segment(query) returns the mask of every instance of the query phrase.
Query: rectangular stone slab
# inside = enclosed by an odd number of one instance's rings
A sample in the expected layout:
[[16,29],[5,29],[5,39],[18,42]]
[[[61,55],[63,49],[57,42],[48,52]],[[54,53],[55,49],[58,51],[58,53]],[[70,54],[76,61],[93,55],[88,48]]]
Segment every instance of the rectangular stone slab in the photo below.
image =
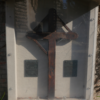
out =
[[38,61],[36,60],[25,60],[24,64],[24,68],[25,72],[24,73],[25,77],[38,77]]
[[63,77],[77,77],[77,73],[78,61],[76,60],[69,60],[71,61],[67,60],[63,62]]

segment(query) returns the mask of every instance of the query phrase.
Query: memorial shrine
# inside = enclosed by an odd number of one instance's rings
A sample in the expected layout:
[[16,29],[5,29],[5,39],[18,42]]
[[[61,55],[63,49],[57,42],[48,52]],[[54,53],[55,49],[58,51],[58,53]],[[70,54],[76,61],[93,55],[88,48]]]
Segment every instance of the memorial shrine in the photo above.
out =
[[96,48],[97,30],[98,8],[99,0],[80,0],[82,1],[76,0],[6,0],[6,26],[7,60],[8,86],[8,100],[93,100],[93,94],[94,76],[95,60]]

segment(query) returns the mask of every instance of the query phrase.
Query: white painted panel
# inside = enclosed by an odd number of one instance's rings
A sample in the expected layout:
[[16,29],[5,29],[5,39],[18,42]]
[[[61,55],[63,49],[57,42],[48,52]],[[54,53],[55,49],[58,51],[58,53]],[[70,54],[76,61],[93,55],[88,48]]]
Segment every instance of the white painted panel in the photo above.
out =
[[14,20],[14,7],[13,3],[14,5],[14,0],[8,0],[10,1],[6,1],[6,38],[7,52],[7,76],[8,90],[8,100],[17,100],[17,74],[16,69],[17,65],[16,60],[16,37],[15,33]]

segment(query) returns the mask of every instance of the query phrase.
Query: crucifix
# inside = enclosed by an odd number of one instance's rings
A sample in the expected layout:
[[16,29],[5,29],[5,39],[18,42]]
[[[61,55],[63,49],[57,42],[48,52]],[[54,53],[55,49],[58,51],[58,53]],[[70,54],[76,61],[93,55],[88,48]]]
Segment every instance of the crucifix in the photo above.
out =
[[[27,35],[27,38],[31,39],[45,52],[48,56],[49,65],[48,80],[48,98],[54,98],[55,86],[55,60],[56,44],[56,40],[58,39],[62,39],[73,40],[77,38],[77,34],[71,31],[61,19],[57,14],[56,10],[53,8],[52,7],[49,11],[47,16],[48,20],[47,19],[48,23],[48,32],[38,32],[30,34]],[[56,28],[57,28],[56,24],[57,22],[57,18],[59,19],[64,26],[68,31],[67,33],[63,32],[56,32]],[[40,45],[38,41],[40,39],[47,39],[49,42],[49,48],[48,52]]]

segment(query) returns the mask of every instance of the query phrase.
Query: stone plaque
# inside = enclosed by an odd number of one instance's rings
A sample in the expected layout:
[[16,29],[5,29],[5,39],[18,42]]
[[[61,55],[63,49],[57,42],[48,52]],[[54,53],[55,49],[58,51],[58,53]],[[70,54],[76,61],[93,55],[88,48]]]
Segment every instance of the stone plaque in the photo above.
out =
[[25,70],[24,74],[26,78],[27,77],[38,77],[38,61],[36,60],[25,60],[24,64]]
[[63,77],[77,77],[77,60],[66,60],[65,62],[64,60],[63,69]]

